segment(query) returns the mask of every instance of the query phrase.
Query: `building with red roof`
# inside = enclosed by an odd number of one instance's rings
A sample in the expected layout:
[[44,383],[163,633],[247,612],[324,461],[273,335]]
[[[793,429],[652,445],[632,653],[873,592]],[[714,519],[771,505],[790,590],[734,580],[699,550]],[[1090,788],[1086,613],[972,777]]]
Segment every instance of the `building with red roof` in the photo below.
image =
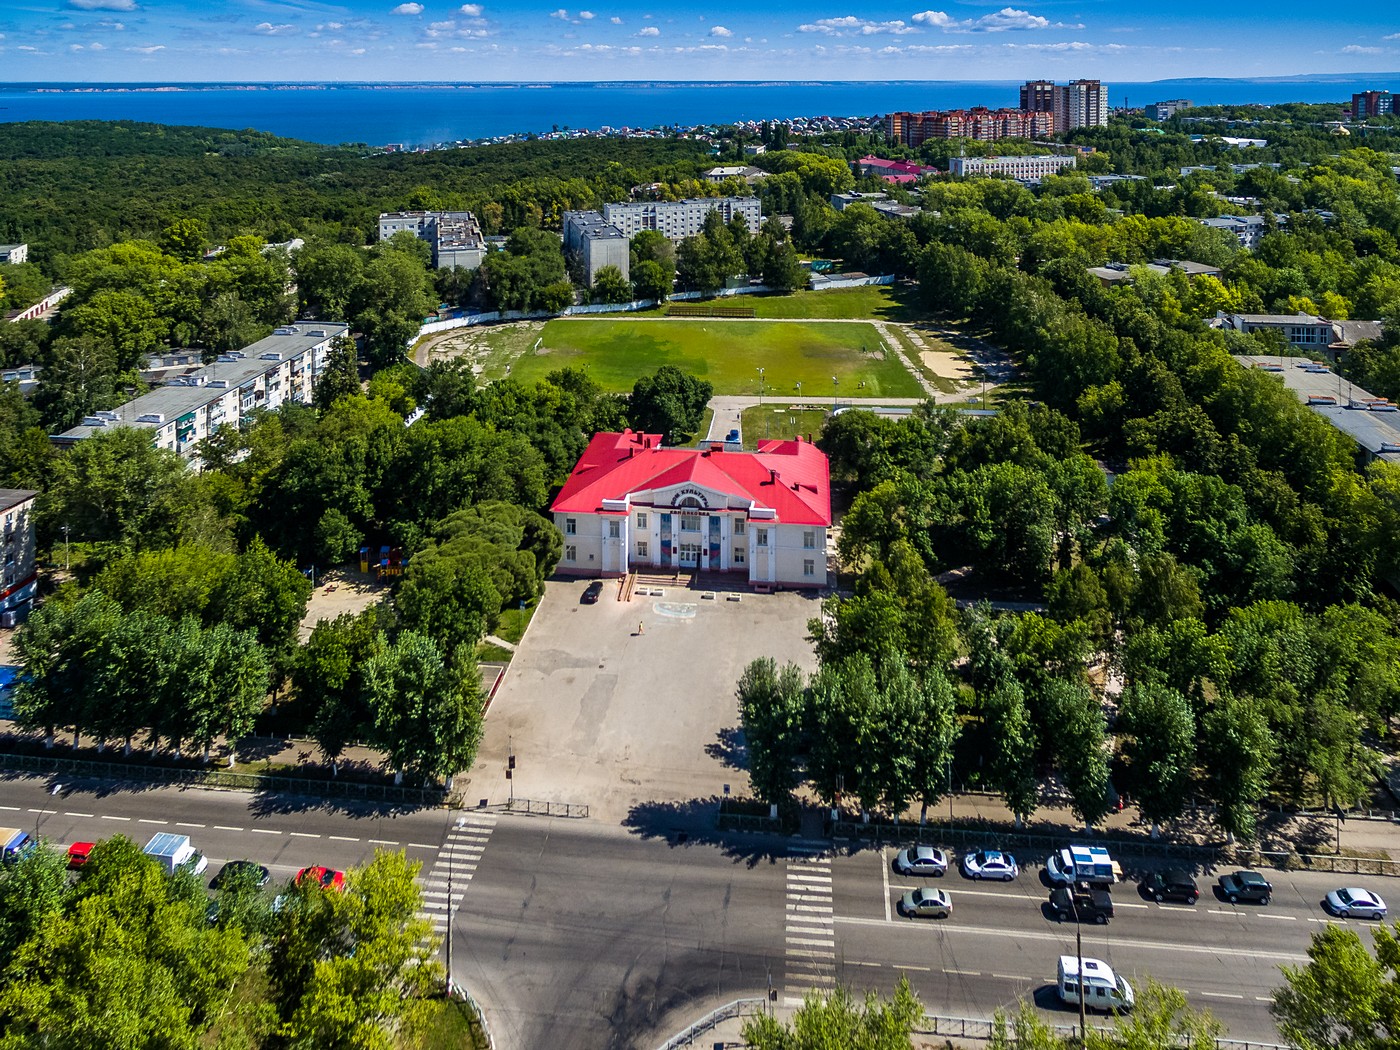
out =
[[826,542],[832,522],[828,458],[811,443],[800,439],[764,441],[755,452],[732,451],[720,442],[697,448],[663,448],[660,437],[626,430],[621,433],[595,434],[550,508],[564,538],[565,552],[557,570],[564,574],[613,577],[632,571],[699,571],[741,574],[754,586],[822,587],[827,583]]

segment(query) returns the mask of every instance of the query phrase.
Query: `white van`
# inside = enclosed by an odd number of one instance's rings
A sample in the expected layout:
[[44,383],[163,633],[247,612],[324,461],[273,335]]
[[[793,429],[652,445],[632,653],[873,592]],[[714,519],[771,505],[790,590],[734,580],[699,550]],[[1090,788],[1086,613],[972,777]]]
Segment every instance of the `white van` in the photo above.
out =
[[[1126,979],[1118,975],[1103,961],[1086,957],[1082,959],[1084,973],[1082,984],[1085,991],[1084,1003],[1086,1010],[1123,1011],[1133,1009],[1134,993]],[[1059,959],[1057,978],[1058,995],[1064,1003],[1077,1006],[1080,1000],[1080,959],[1073,955],[1062,955]]]

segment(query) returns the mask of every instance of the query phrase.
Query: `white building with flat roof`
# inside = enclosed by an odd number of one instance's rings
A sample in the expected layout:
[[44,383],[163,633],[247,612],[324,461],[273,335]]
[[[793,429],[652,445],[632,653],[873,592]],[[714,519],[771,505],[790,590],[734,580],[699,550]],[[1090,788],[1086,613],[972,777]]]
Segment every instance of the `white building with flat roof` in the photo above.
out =
[[629,239],[644,230],[657,230],[673,242],[701,233],[707,216],[716,210],[727,224],[735,215],[743,218],[751,233],[759,233],[762,219],[760,202],[757,197],[692,198],[679,201],[648,201],[604,204],[603,215],[606,221],[619,229]]
[[113,410],[98,412],[51,440],[59,446],[71,446],[99,432],[121,426],[151,429],[155,446],[169,449],[197,464],[197,444],[222,426],[240,426],[244,418],[256,409],[275,409],[286,401],[309,402],[318,376],[324,371],[327,352],[335,340],[347,334],[348,324],[306,321],[277,329],[272,335],[196,369]]
[[383,242],[399,232],[412,232],[416,237],[429,243],[432,251],[432,263],[435,268],[475,270],[485,258],[485,240],[476,217],[471,212],[443,212],[409,211],[383,214],[379,216],[379,240]]
[[1077,166],[1077,156],[1073,154],[1060,155],[1004,156],[984,157],[954,157],[949,160],[950,174],[956,176],[1005,175],[1018,180],[1036,180]]
[[27,242],[17,244],[0,244],[0,264],[20,264],[27,262],[28,250]]
[[571,211],[564,213],[562,226],[565,255],[576,260],[588,287],[593,285],[600,270],[607,266],[616,266],[624,279],[630,279],[630,240],[619,228],[607,221],[599,211]]

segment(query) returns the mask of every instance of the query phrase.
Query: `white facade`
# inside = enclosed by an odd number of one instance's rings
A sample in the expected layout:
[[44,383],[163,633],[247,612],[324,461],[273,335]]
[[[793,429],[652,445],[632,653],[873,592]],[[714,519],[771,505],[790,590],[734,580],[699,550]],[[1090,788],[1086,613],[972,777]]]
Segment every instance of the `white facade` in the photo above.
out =
[[485,258],[485,240],[477,220],[471,212],[440,212],[412,211],[380,214],[378,224],[380,241],[386,240],[399,232],[410,232],[431,246],[433,267],[442,268],[475,270]]
[[18,244],[0,244],[0,264],[19,264],[27,262],[28,246],[26,242]]
[[761,206],[757,197],[728,197],[691,199],[679,201],[654,201],[605,204],[603,211],[604,218],[630,238],[643,230],[657,230],[674,242],[701,233],[706,217],[715,210],[727,224],[736,215],[743,217],[751,233],[758,233],[761,225]]
[[950,174],[956,176],[1003,174],[1015,179],[1024,180],[1038,179],[1077,166],[1077,156],[1073,154],[1063,155],[1016,156],[1002,156],[982,158],[968,157],[950,157]]

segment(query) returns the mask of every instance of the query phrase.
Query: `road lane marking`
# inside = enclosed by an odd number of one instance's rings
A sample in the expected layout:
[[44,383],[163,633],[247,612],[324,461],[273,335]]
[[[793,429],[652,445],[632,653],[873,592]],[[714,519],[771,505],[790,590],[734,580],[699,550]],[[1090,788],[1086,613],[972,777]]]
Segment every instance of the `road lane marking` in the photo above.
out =
[[1019,981],[1024,980],[1031,980],[1034,978],[1029,978],[1023,975],[1013,975],[993,973],[990,975],[994,978],[999,979]]
[[0,810],[19,812],[21,807],[14,806],[10,806],[6,805],[4,806],[0,806]]
[[1207,909],[1210,914],[1225,915],[1235,915],[1240,913],[1234,910],[1210,909]]
[[800,937],[788,935],[785,943],[790,944],[831,948],[834,947],[834,940],[818,938]]
[[292,837],[317,838],[322,837],[318,834],[296,832],[294,831],[289,833]]
[[129,822],[131,818],[122,816],[102,815],[100,819],[108,820]]
[[1282,915],[1261,913],[1256,917],[1263,919],[1269,919],[1285,921],[1296,921],[1298,917],[1289,915]]
[[1204,997],[1238,1000],[1243,1000],[1244,996],[1241,994],[1203,991],[1196,993]]
[[241,832],[245,829],[241,827],[215,825],[215,830],[231,831],[236,832]]
[[[817,914],[793,914],[789,916],[789,921],[807,923],[822,923],[829,924],[834,920],[830,914],[825,915]],[[787,911],[792,912],[796,911],[809,912],[819,912],[821,909],[794,905],[787,905]]]
[[1272,1003],[1274,1001],[1274,997],[1270,996],[1255,996],[1254,999],[1259,1002],[1268,1002]]
[[813,875],[789,873],[788,878],[789,885],[795,882],[809,882],[830,885],[832,881],[830,876]]
[[849,961],[844,964],[850,966],[857,966],[875,968],[880,968],[883,964],[876,962],[853,961]]
[[797,902],[813,902],[830,901],[830,894],[821,894],[800,892],[789,890],[785,895],[787,900]]
[[927,972],[931,972],[931,967],[922,966],[899,964],[891,964],[893,968],[910,971]]
[[329,839],[333,841],[353,842],[357,842],[361,841],[357,838],[331,835]]
[[[36,808],[30,808],[27,812],[38,814],[56,814],[58,811],[52,811]],[[123,819],[130,819],[128,818],[120,818]]]
[[[1131,947],[1162,951],[1173,951],[1189,954],[1225,956],[1235,958],[1264,959],[1274,962],[1299,963],[1309,961],[1305,953],[1274,952],[1203,945],[1198,946],[1145,940],[1115,938],[1115,947]],[[941,921],[936,925],[901,924],[905,929],[942,933],[965,934],[977,937],[995,937],[1066,944],[1069,935],[1031,930],[1021,930],[957,925]],[[834,920],[845,924],[882,927],[889,925],[882,920],[841,916]]]
[[176,822],[175,826],[180,827],[199,829],[205,828],[206,824],[198,823]]
[[881,865],[883,887],[884,909],[885,918],[887,922],[892,920],[890,893],[889,866],[886,862],[885,851],[882,847],[878,854],[878,858]]
[[831,949],[819,951],[812,949],[788,947],[785,952],[789,959],[806,959],[814,961],[829,961],[832,954]]
[[418,848],[423,849],[436,850],[439,848],[437,845],[411,842],[407,844],[409,848]]
[[155,819],[143,818],[138,818],[138,822],[143,823],[150,824],[163,825],[167,823],[167,821]]
[[945,968],[941,971],[945,974],[967,976],[981,976],[981,972],[958,969]]
[[[87,818],[93,818],[93,813],[66,812],[65,815],[72,817]],[[13,807],[4,807],[8,809]]]
[[398,842],[394,840],[390,840],[368,839],[367,841],[372,844],[387,845],[398,845]]
[[258,833],[268,835],[279,835],[283,833],[280,830],[274,829],[268,829],[254,828],[250,830],[254,833]]

